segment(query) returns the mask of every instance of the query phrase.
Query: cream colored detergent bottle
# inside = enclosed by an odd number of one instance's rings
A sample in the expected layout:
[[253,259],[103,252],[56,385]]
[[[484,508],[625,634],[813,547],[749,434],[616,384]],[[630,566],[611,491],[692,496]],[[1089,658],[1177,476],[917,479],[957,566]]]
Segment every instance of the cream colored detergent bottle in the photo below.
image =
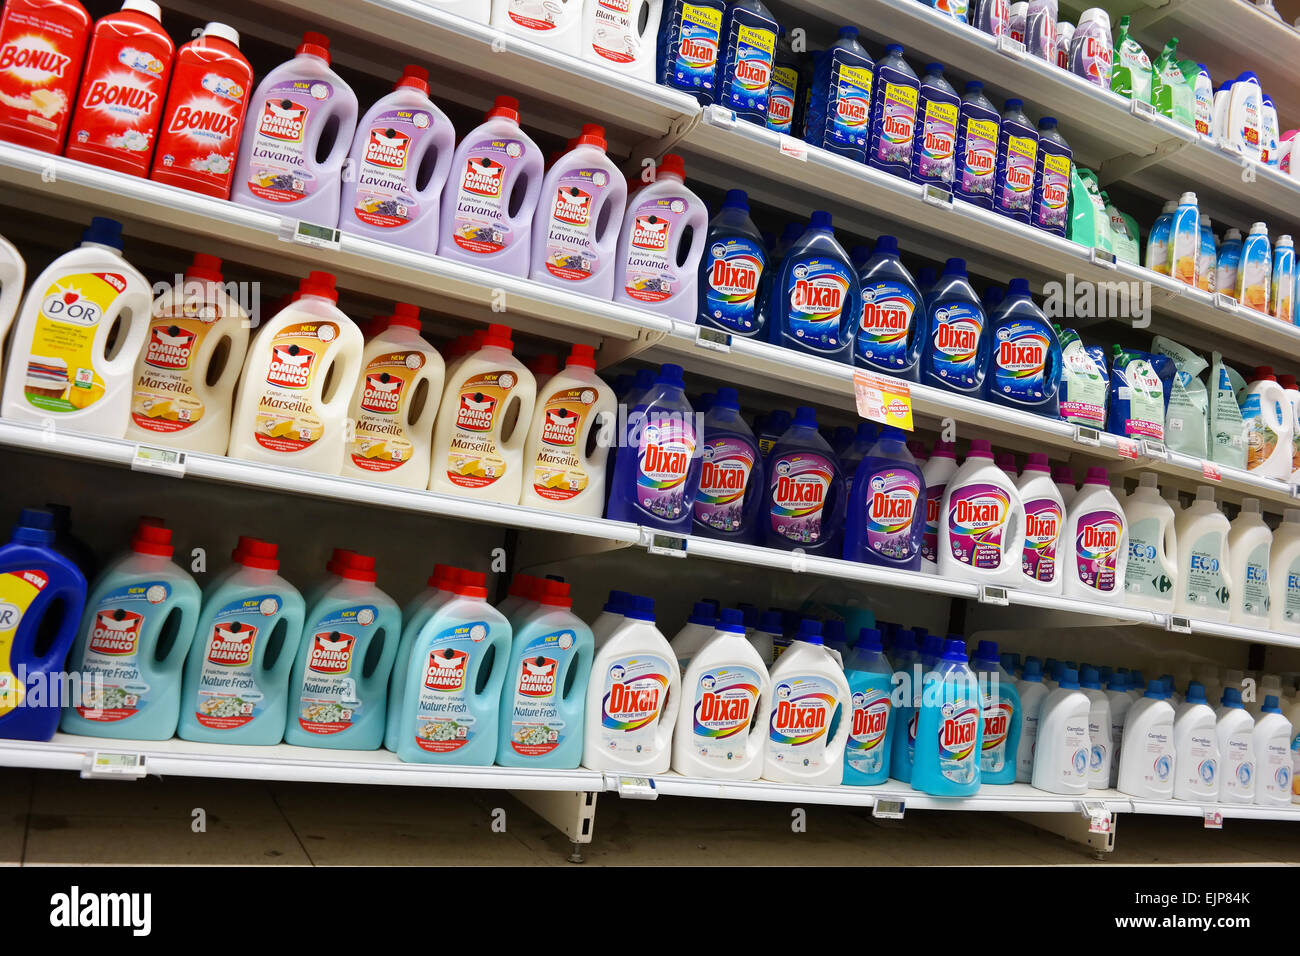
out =
[[576,344],[568,357],[565,370],[547,381],[544,400],[536,403],[525,447],[523,485],[520,504],[541,509],[600,517],[605,504],[609,441],[601,442],[602,433],[612,436],[617,405],[613,390],[595,372],[594,350],[591,346]]
[[1178,553],[1174,509],[1159,494],[1156,474],[1144,471],[1139,478],[1139,486],[1124,500],[1124,511],[1128,526],[1128,560],[1124,577],[1125,602],[1134,607],[1168,612],[1173,610],[1180,581],[1180,569],[1174,560]]
[[333,475],[340,473],[344,453],[347,410],[359,376],[364,346],[361,331],[338,307],[334,275],[313,271],[300,285],[300,296],[262,327],[249,350],[236,398],[228,451],[229,456]]
[[435,425],[429,490],[509,504],[519,503],[524,480],[524,446],[535,405],[536,391],[534,375],[512,354],[511,330],[507,326],[492,324],[479,349],[463,358],[446,384]]
[[583,0],[492,0],[492,26],[509,35],[526,38],[561,53],[578,57],[581,49]]
[[122,257],[121,223],[97,216],[83,234],[81,246],[55,259],[35,280],[27,294],[12,333],[1,414],[7,418],[117,438],[123,437],[129,417],[133,368],[147,331],[151,292],[145,278]]
[[1248,469],[1265,477],[1287,480],[1292,473],[1295,420],[1289,398],[1285,390],[1278,382],[1271,366],[1262,366],[1255,369],[1241,404],[1242,416],[1248,427]]
[[1239,514],[1231,523],[1228,544],[1229,578],[1235,583],[1230,596],[1230,620],[1233,624],[1264,629],[1269,627],[1271,598],[1269,588],[1270,556],[1273,535],[1261,517],[1259,499],[1248,498],[1243,500]]
[[1195,501],[1177,516],[1175,527],[1178,547],[1178,566],[1181,578],[1175,603],[1175,612],[1197,619],[1229,623],[1229,598],[1236,584],[1230,577],[1228,550],[1229,522],[1215,503],[1213,487],[1199,485]]
[[4,342],[11,324],[17,312],[24,288],[25,276],[25,262],[15,247],[0,235],[0,375],[4,369]]
[[584,0],[582,23],[582,56],[584,60],[633,76],[648,82],[654,82],[656,44],[664,0]]
[[1270,611],[1270,629],[1293,635],[1300,635],[1300,509],[1286,509],[1284,519],[1273,534],[1269,571]]
[[385,328],[365,345],[362,361],[362,371],[353,394],[349,414],[354,426],[343,459],[341,475],[423,490],[428,485],[434,423],[445,385],[444,362],[439,352],[421,337],[418,307],[397,302]]
[[250,334],[249,314],[224,290],[220,259],[200,252],[176,284],[154,301],[146,342],[137,359],[131,413],[125,436],[131,440],[224,456],[229,438],[234,388],[245,360]]

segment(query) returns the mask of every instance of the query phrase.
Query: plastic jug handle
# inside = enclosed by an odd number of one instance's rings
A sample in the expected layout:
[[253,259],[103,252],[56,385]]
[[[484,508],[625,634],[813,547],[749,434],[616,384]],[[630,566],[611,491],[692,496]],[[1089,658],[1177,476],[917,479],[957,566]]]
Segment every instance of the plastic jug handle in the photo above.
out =
[[[32,670],[45,671],[62,665],[69,651],[65,650],[60,654],[57,649],[61,647],[70,648],[77,635],[84,609],[85,588],[72,585],[64,585],[42,595],[44,602],[42,606],[42,616],[50,611],[50,605],[58,599],[64,602],[63,616],[49,651],[42,657],[37,660]],[[33,628],[31,642],[35,642],[36,632]]]
[[[359,696],[368,696],[376,692],[382,692],[388,685],[400,641],[400,626],[396,628],[392,624],[400,624],[400,618],[392,620],[381,617],[379,626],[371,642],[382,634],[383,640],[380,656],[372,673],[368,677],[362,673],[358,682]],[[361,664],[364,668],[364,657]]]
[[[195,635],[199,610],[197,604],[192,609],[183,605],[176,604],[168,612],[168,616],[178,611],[180,616],[175,638],[169,651],[164,659],[157,664],[161,669],[166,669],[178,663],[182,663],[188,654]],[[189,638],[185,639],[187,633]]]
[[680,707],[681,690],[680,681],[680,667],[673,656],[669,658],[669,677],[668,698],[661,709],[655,732],[655,748],[671,748],[673,732]]
[[148,291],[140,290],[118,300],[118,308],[104,316],[100,322],[110,328],[122,313],[129,310],[131,315],[130,323],[119,333],[122,339],[117,348],[117,353],[111,360],[105,357],[101,358],[105,372],[114,373],[121,369],[133,369],[148,333],[152,303]]

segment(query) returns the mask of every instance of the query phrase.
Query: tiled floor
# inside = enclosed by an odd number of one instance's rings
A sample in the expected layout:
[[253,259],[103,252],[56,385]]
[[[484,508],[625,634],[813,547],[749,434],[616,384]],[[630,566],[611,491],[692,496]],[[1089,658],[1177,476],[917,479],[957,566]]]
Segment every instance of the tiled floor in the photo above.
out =
[[[494,792],[182,778],[88,782],[71,773],[4,769],[0,771],[0,864],[338,864],[567,865],[568,840],[505,792]],[[790,807],[772,804],[663,797],[653,802],[627,801],[603,794],[598,803],[593,843],[585,850],[587,865],[776,864],[1086,864],[1095,862],[1086,850],[1001,814],[910,811],[903,822],[874,821],[865,810],[807,807],[806,832],[792,832]],[[1115,850],[1108,864],[1237,863],[1300,863],[1300,844],[1293,824],[1228,820],[1222,832],[1205,832],[1196,818],[1122,816]],[[504,831],[492,824],[504,812]]]

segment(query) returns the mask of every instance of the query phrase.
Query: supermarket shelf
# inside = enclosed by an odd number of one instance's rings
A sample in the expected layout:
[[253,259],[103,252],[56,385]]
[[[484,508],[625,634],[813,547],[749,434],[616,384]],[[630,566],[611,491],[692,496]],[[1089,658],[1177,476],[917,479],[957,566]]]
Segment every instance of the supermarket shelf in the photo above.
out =
[[1202,620],[1193,618],[1189,622],[1193,633],[1213,636],[1255,643],[1265,643],[1270,645],[1300,649],[1300,637],[1273,631],[1263,631],[1255,628]]
[[1286,820],[1300,822],[1300,805],[1294,804],[1290,807],[1269,807],[1254,805],[1230,804],[1206,804],[1177,800],[1161,801],[1132,799],[1132,813],[1171,816],[1204,817],[1208,812],[1218,811],[1226,819]]

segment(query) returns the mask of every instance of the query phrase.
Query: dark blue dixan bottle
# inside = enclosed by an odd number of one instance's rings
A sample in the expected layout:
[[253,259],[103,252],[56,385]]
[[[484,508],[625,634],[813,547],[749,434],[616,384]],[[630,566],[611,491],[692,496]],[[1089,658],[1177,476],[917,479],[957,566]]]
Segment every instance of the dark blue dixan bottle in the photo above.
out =
[[970,285],[964,259],[948,259],[943,274],[926,300],[925,342],[921,358],[919,379],[921,383],[972,396],[981,396],[989,346],[986,317],[979,299]]
[[668,0],[663,11],[657,46],[657,79],[660,84],[692,94],[703,106],[713,103],[717,97],[718,68],[721,48],[721,35],[726,5],[725,0]]
[[916,382],[920,355],[925,339],[920,330],[924,313],[920,291],[910,273],[899,259],[897,240],[894,236],[881,236],[877,241],[873,256],[859,268],[862,307],[855,337],[853,364]]
[[779,24],[761,0],[738,0],[728,4],[722,32],[723,55],[719,76],[717,101],[743,119],[766,127]]
[[875,66],[869,54],[858,40],[858,29],[847,26],[841,28],[838,40],[817,57],[805,124],[805,138],[807,142],[860,162],[865,162],[870,121],[873,77]]
[[746,192],[740,190],[729,190],[721,208],[711,221],[701,262],[698,286],[700,301],[697,323],[740,336],[755,337],[763,335],[763,317],[757,308],[759,291],[763,284],[767,255],[761,234],[750,218]]
[[860,286],[858,276],[847,253],[835,238],[829,212],[815,211],[803,235],[791,246],[771,287],[769,307],[769,342],[845,363],[851,361],[853,335],[860,308]]
[[872,167],[906,179],[911,173],[920,83],[915,73],[905,60],[903,46],[892,44],[887,47],[885,56],[876,64],[872,97],[871,121],[866,161]]

